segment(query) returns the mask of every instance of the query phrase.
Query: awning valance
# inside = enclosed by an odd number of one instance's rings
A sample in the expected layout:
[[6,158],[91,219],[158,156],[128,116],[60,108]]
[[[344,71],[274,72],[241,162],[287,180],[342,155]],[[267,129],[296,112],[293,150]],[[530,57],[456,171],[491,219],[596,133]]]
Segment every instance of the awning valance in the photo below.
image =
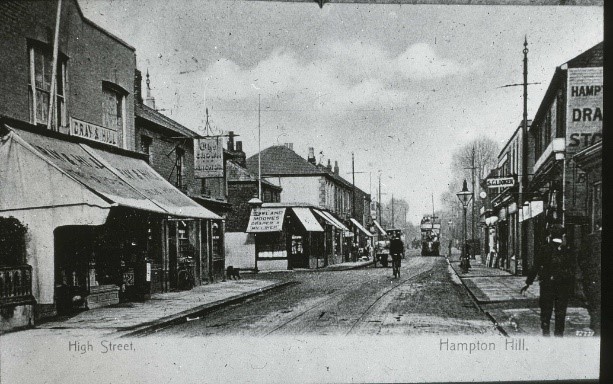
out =
[[[79,183],[86,189],[102,197],[109,202],[118,205],[173,216],[208,219],[221,219],[221,217],[209,211],[190,199],[158,174],[143,160],[91,148],[86,145],[62,140],[20,130],[13,130],[12,134],[16,135],[37,155],[39,159],[51,165],[59,172]],[[24,169],[17,174],[28,171]]]
[[303,207],[293,207],[292,210],[295,214],[307,232],[323,232],[324,230],[311,212],[309,208]]
[[249,233],[277,232],[282,231],[286,208],[277,208],[261,207],[252,209],[246,232]]
[[376,227],[382,236],[387,236],[387,234],[386,232],[376,220],[373,220],[374,223]]
[[367,236],[371,237],[375,236],[372,234],[365,228],[356,220],[353,218],[350,219],[350,220],[353,224],[354,225]]

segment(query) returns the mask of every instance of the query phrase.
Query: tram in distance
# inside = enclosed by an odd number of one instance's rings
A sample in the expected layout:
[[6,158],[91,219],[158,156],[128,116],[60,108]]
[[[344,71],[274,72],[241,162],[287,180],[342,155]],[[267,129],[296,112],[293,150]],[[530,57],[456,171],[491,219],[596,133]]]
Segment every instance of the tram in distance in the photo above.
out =
[[424,216],[421,221],[420,227],[421,233],[421,256],[440,256],[440,239],[441,221],[439,217],[435,216]]

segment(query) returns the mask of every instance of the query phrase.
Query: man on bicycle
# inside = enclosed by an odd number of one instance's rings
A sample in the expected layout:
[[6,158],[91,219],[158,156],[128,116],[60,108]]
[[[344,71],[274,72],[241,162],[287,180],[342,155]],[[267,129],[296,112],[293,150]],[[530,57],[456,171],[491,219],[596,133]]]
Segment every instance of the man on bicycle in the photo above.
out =
[[400,272],[401,258],[404,252],[404,245],[401,239],[399,234],[395,234],[390,241],[390,253],[392,257],[392,261],[393,271],[394,277],[400,277]]

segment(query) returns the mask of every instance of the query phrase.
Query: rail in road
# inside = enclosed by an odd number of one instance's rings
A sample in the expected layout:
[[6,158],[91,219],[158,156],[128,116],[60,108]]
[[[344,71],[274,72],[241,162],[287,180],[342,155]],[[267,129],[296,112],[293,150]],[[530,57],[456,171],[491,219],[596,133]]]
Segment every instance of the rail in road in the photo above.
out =
[[[269,331],[266,335],[278,333],[284,334],[305,331],[309,328],[318,328],[316,324],[325,314],[330,312],[322,309],[338,307],[339,302],[350,301],[349,296],[355,296],[355,292],[362,292],[361,301],[356,303],[357,313],[338,314],[342,317],[336,324],[341,328],[349,328],[344,334],[348,335],[359,329],[358,325],[364,324],[367,315],[374,310],[383,298],[406,283],[419,278],[431,270],[436,258],[420,258],[407,258],[403,264],[401,276],[409,275],[407,277],[396,279],[390,277],[391,287],[381,289],[379,284],[372,284],[381,279],[379,275],[370,281],[361,281],[348,285],[332,294],[328,295],[325,300],[306,308],[291,318]],[[386,274],[391,273],[391,268],[380,268]],[[343,322],[343,317],[353,317],[352,321],[346,318]],[[311,319],[304,319],[310,315]]]

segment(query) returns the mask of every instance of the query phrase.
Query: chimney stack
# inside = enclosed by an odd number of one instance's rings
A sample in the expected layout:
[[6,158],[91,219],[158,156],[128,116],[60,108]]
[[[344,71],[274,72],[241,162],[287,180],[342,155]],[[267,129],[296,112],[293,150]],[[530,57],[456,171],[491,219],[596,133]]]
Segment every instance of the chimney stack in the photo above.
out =
[[314,147],[309,147],[308,150],[308,156],[307,161],[312,164],[315,165],[316,165],[316,160],[314,152]]
[[229,131],[228,136],[229,136],[227,144],[227,149],[230,151],[234,151],[234,131]]
[[143,103],[142,92],[142,74],[140,70],[136,69],[135,69],[134,90],[134,95],[138,103],[141,104]]
[[332,171],[332,168],[330,159],[328,159],[328,162],[326,168],[330,171]]
[[242,141],[237,141],[236,144],[236,150],[237,152],[241,152],[243,151],[242,146]]
[[337,175],[339,174],[339,170],[338,161],[335,161],[334,169],[334,173]]
[[285,143],[285,146],[291,150],[293,150],[293,143]]

